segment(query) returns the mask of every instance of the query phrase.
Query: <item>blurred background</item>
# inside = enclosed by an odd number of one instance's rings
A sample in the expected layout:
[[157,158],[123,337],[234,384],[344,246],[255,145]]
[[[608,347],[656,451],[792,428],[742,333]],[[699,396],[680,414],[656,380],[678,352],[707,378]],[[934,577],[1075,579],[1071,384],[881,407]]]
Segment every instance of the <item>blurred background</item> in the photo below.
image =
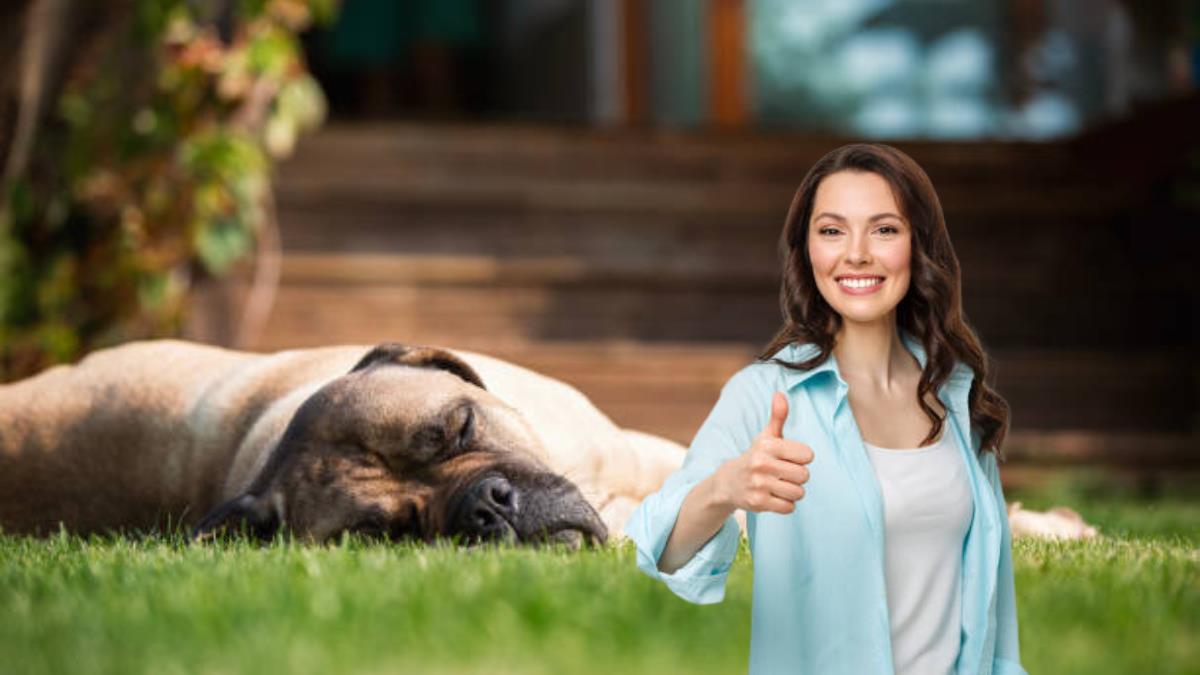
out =
[[1071,478],[1148,497],[1200,489],[1200,293],[1193,278],[1200,254],[1200,3],[1190,1],[1048,0],[192,0],[27,0],[0,8],[0,150],[5,170],[0,235],[0,365],[7,381],[118,341],[169,334],[252,350],[389,341],[442,345],[494,354],[574,384],[618,422],[688,443],[730,375],[754,358],[780,324],[776,244],[793,191],[814,161],[842,143],[873,139],[898,146],[924,166],[939,192],[962,269],[966,314],[993,360],[995,385],[1013,407],[1005,483],[1020,488]]

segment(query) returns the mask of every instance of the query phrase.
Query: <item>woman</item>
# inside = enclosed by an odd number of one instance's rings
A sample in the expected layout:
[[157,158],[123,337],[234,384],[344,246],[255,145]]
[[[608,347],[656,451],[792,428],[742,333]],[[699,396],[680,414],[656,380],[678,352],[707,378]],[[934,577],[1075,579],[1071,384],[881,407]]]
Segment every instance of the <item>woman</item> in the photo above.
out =
[[925,172],[908,156],[889,146],[857,144],[836,149],[817,162],[799,187],[788,214],[780,244],[785,266],[781,294],[785,324],[757,362],[734,374],[693,441],[684,465],[638,508],[625,528],[637,546],[638,566],[688,601],[718,603],[740,539],[734,510],[745,509],[754,575],[750,672],[755,673],[1024,673],[1019,658],[1009,530],[996,460],[1008,426],[1008,405],[987,383],[988,361],[961,308],[960,272],[936,194]]

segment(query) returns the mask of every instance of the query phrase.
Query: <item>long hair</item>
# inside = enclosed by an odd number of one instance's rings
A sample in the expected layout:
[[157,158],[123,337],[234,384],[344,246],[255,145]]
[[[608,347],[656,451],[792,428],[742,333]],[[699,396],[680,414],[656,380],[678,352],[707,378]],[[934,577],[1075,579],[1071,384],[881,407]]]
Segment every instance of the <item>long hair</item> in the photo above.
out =
[[[918,386],[918,403],[934,425],[921,445],[934,441],[942,431],[944,420],[926,401],[926,394],[938,391],[959,359],[976,372],[968,397],[971,424],[980,434],[980,452],[991,451],[1003,459],[1001,448],[1008,431],[1010,413],[1008,404],[989,384],[989,361],[962,308],[960,265],[952,247],[939,199],[928,176],[911,157],[892,147],[880,144],[853,144],[840,147],[821,158],[804,177],[789,208],[778,248],[783,265],[780,300],[784,323],[758,359],[805,371],[823,362],[831,353],[843,318],[828,304],[816,286],[807,244],[809,225],[817,187],[826,176],[844,170],[875,173],[886,180],[912,230],[911,283],[896,310],[897,327],[915,337],[928,355]],[[790,343],[815,345],[820,351],[810,359],[795,364],[771,357]]]

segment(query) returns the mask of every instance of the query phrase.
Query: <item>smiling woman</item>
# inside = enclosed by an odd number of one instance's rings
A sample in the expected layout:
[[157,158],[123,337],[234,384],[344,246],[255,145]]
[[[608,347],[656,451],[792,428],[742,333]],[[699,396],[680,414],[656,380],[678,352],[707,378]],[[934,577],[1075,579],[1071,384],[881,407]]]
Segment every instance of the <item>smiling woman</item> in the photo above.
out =
[[757,361],[734,375],[691,445],[685,464],[639,507],[626,528],[638,548],[638,567],[693,603],[719,602],[739,542],[734,510],[745,510],[755,570],[750,672],[891,673],[1021,673],[1009,531],[996,461],[1008,423],[1008,404],[987,385],[988,361],[962,310],[960,272],[937,196],[925,172],[908,156],[889,146],[857,144],[838,148],[821,159],[804,178],[791,205],[781,238],[783,327]]

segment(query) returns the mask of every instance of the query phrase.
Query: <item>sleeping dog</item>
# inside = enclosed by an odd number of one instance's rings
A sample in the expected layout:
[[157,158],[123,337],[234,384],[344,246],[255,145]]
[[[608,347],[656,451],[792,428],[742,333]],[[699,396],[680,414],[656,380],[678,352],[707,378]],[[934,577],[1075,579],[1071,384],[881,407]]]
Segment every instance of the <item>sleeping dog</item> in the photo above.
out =
[[619,429],[573,387],[512,364],[478,354],[392,344],[369,347],[332,347],[254,355],[180,341],[137,342],[94,353],[73,366],[57,366],[27,380],[0,387],[0,525],[7,533],[46,533],[62,525],[75,533],[152,529],[170,522],[188,524],[203,539],[234,525],[268,539],[283,525],[302,538],[323,541],[347,531],[397,538],[564,542],[576,546],[618,533],[633,507],[683,461],[683,447],[651,435]]

